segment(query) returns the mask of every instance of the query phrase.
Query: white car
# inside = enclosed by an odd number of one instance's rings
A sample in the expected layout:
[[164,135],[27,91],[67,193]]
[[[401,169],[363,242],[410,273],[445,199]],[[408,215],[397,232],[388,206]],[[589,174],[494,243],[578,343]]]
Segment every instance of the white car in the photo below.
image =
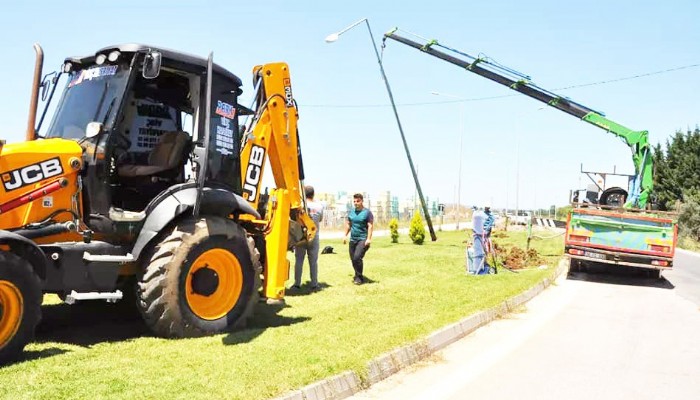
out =
[[512,214],[508,214],[508,218],[509,220],[512,224],[523,225],[527,225],[527,223],[531,220],[532,216],[530,211],[518,211],[518,215],[516,216]]

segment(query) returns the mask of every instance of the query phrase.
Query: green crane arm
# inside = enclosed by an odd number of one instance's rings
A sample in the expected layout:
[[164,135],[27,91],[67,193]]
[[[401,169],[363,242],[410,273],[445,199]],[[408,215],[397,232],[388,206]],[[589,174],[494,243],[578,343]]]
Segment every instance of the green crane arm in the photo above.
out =
[[[544,89],[539,87],[530,81],[530,77],[496,63],[484,57],[474,57],[467,54],[440,44],[435,40],[419,43],[396,34],[397,28],[384,34],[384,42],[388,38],[404,44],[463,68],[480,76],[484,77],[585,121],[614,134],[624,140],[632,151],[632,156],[635,169],[635,174],[630,195],[624,207],[645,208],[653,187],[653,158],[649,148],[648,139],[648,131],[634,131],[608,119],[601,113]],[[454,56],[432,47],[439,47],[452,52]]]
[[608,131],[623,139],[632,151],[632,156],[636,175],[633,192],[625,205],[627,207],[632,207],[645,208],[649,200],[649,197],[653,189],[653,159],[648,140],[648,131],[634,131],[606,118],[599,114],[593,112],[583,117],[583,120]]

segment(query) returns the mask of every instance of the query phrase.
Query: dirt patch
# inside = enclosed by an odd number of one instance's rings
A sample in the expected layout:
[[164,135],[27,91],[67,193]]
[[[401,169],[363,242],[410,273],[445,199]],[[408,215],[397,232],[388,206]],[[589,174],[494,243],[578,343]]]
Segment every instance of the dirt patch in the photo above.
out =
[[542,264],[544,261],[537,251],[534,249],[530,249],[526,251],[518,247],[512,247],[500,245],[494,243],[494,248],[499,256],[499,262],[500,260],[507,269],[522,269],[526,267]]
[[544,260],[535,249],[529,249],[527,252],[527,264],[530,265],[540,265],[544,263]]
[[523,269],[526,265],[526,253],[521,249],[517,247],[511,247],[506,254],[504,263],[506,268],[513,269]]

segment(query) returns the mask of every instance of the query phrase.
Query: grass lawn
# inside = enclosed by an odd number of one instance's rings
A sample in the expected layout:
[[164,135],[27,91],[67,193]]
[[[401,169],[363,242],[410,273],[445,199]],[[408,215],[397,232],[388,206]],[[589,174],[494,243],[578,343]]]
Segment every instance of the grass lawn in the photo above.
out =
[[[550,276],[563,250],[562,236],[531,242],[550,267],[546,269],[533,268],[514,273],[501,269],[497,275],[469,276],[464,273],[464,240],[467,234],[463,232],[438,232],[438,241],[416,246],[403,234],[399,244],[391,244],[388,237],[376,237],[365,259],[365,272],[372,282],[361,286],[352,285],[352,270],[346,248],[339,240],[323,240],[321,246],[332,245],[338,254],[319,255],[319,275],[324,289],[312,294],[304,288],[299,292],[287,292],[287,306],[275,308],[260,303],[250,326],[245,330],[196,339],[167,340],[150,336],[140,320],[122,306],[102,303],[76,305],[48,304],[43,307],[44,316],[36,342],[27,347],[25,360],[0,369],[0,398],[17,399],[109,398],[122,399],[263,399],[273,397],[323,378],[351,369],[362,375],[369,360],[396,347],[421,339],[433,331],[478,311],[489,308],[533,286],[546,276]],[[501,243],[525,247],[525,232],[508,232],[508,237],[495,240]]]

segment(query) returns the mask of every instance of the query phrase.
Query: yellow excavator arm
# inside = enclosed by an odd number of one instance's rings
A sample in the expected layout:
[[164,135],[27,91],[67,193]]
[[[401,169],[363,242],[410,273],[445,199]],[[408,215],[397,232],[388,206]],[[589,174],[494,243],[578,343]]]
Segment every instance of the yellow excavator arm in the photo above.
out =
[[284,295],[285,283],[289,276],[289,262],[286,257],[287,250],[300,242],[311,241],[316,233],[316,226],[307,213],[303,188],[303,170],[297,126],[298,112],[292,92],[289,68],[286,63],[272,63],[253,67],[253,75],[256,88],[255,113],[244,133],[241,155],[241,177],[243,196],[254,209],[258,209],[261,198],[262,179],[267,160],[272,171],[276,187],[269,194],[266,211],[262,219],[249,221],[260,226],[265,233],[266,251],[264,274],[263,296],[269,299],[281,299]]

